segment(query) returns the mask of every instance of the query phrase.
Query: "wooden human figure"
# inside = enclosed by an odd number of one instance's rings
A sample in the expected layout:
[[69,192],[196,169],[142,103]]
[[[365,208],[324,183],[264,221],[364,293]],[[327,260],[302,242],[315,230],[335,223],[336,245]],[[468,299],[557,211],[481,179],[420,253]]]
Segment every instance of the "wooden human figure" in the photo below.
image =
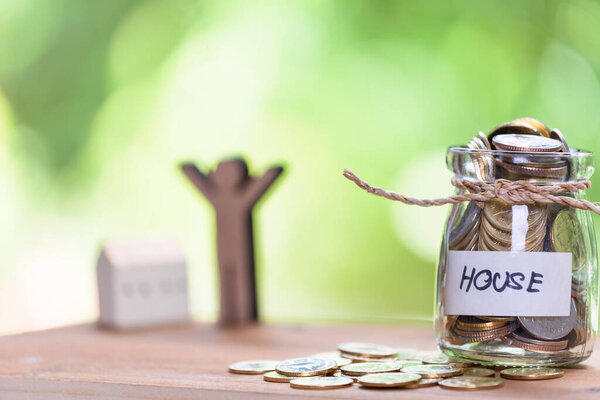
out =
[[249,177],[247,165],[244,160],[235,158],[221,161],[214,170],[205,175],[192,163],[182,164],[182,170],[188,178],[213,206],[216,214],[217,232],[217,246],[220,287],[220,316],[219,321],[221,325],[236,325],[256,321],[258,317],[256,297],[252,211],[253,207],[282,172],[283,168],[279,166],[271,168],[261,178]]

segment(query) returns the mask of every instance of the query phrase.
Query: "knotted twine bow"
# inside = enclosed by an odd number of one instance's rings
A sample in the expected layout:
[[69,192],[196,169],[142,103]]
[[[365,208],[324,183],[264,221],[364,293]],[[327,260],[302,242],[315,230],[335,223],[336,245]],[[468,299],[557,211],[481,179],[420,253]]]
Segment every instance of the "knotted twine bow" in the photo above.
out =
[[513,181],[505,179],[497,179],[494,183],[478,182],[463,180],[453,177],[451,182],[453,186],[467,191],[467,193],[431,200],[413,198],[377,187],[373,187],[346,168],[342,174],[364,190],[370,193],[390,200],[399,201],[405,204],[426,207],[460,203],[466,201],[475,201],[481,206],[487,201],[497,198],[510,205],[523,204],[558,204],[591,211],[600,215],[600,206],[590,201],[559,195],[564,193],[585,190],[591,187],[591,182],[587,180],[557,183],[542,186],[534,185],[527,181],[521,180]]

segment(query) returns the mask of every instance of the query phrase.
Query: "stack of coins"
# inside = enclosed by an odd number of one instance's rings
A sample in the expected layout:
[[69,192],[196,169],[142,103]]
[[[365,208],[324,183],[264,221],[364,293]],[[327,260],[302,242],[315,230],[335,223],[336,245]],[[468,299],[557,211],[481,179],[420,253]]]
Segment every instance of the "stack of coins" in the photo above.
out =
[[[500,345],[508,345],[535,352],[552,352],[556,354],[571,350],[586,342],[589,326],[588,310],[585,299],[588,294],[586,270],[586,244],[577,212],[567,207],[556,204],[509,205],[498,198],[479,204],[473,202],[455,205],[452,211],[448,236],[449,250],[484,251],[568,252],[573,254],[572,302],[570,315],[563,317],[514,317],[449,315],[445,317],[445,340],[454,345],[495,341]],[[569,147],[562,133],[556,129],[551,130],[539,121],[529,118],[522,118],[498,126],[486,136],[480,132],[467,144],[473,167],[473,177],[484,182],[490,182],[497,178],[513,180],[526,180],[533,183],[560,182],[569,179],[571,166],[559,153],[578,151]]]
[[[324,358],[314,357],[295,358],[279,362],[271,360],[257,360],[237,362],[229,366],[229,373],[248,375],[263,375],[264,382],[281,383],[288,383],[292,389],[324,390],[350,387],[356,382],[365,388],[382,389],[402,388],[403,390],[438,386],[445,389],[464,390],[474,390],[498,388],[502,386],[504,379],[535,380],[557,378],[563,376],[563,371],[555,368],[512,368],[501,370],[499,377],[494,369],[475,367],[466,360],[458,360],[438,352],[426,352],[413,349],[396,349],[383,345],[351,342],[340,344],[338,349],[344,349],[344,354],[355,354],[360,353],[361,357],[379,360],[369,362],[345,360],[341,369],[335,359],[341,359],[342,353],[336,352],[316,353]],[[475,324],[472,320],[465,322],[457,320],[461,327],[466,323]],[[493,329],[502,325],[492,323]]]
[[560,157],[553,155],[542,156],[541,153],[552,153],[562,151],[564,145],[559,140],[543,137],[524,134],[503,134],[494,137],[492,141],[493,146],[498,150],[535,154],[535,158],[525,155],[516,157],[513,153],[504,155],[501,153],[496,157],[496,162],[499,168],[499,177],[513,180],[522,179],[526,177],[531,180],[540,181],[547,179],[563,180],[567,177],[568,169],[568,163]]
[[514,319],[494,321],[487,321],[471,316],[459,316],[454,325],[455,342],[469,343],[487,341],[503,337],[513,332],[518,326]]
[[455,223],[450,232],[449,237],[449,248],[452,250],[466,250],[471,251],[478,250],[479,235],[481,220],[481,208],[474,202],[469,202],[466,207],[462,215],[454,219]]
[[467,145],[468,148],[474,150],[481,150],[483,151],[472,154],[472,159],[476,175],[479,180],[485,182],[494,182],[496,166],[495,160],[489,151],[492,149],[491,145],[486,136],[483,132],[478,132],[478,134],[474,137],[471,140]]
[[[478,251],[528,251],[533,252],[542,251],[546,236],[547,222],[547,208],[543,206],[532,205],[512,206],[498,199],[494,199],[485,203],[481,219],[481,227],[479,231]],[[513,229],[515,221],[522,222],[518,227],[520,231]],[[522,214],[514,216],[513,210]]]

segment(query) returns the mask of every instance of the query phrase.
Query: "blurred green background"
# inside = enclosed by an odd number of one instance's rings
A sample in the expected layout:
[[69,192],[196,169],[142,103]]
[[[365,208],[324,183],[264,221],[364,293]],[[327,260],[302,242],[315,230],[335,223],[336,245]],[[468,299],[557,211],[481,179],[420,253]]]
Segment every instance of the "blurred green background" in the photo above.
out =
[[[340,176],[346,166],[374,184],[415,196],[442,197],[452,192],[444,161],[446,146],[465,143],[479,130],[488,131],[498,124],[525,115],[562,130],[572,146],[600,151],[600,3],[595,1],[479,1],[273,0],[235,1],[197,0],[1,1],[0,6],[0,239],[0,332],[10,332],[91,320],[96,316],[95,262],[102,239],[172,236],[180,241],[188,254],[192,310],[199,320],[216,319],[216,259],[212,210],[176,168],[179,161],[192,159],[207,169],[223,157],[239,154],[248,157],[253,174],[260,174],[273,163],[285,162],[287,173],[256,211],[259,302],[265,320],[315,322],[338,321],[403,322],[432,319],[436,262],[446,208],[419,209],[368,196]],[[600,200],[599,184],[588,192],[591,199]]]

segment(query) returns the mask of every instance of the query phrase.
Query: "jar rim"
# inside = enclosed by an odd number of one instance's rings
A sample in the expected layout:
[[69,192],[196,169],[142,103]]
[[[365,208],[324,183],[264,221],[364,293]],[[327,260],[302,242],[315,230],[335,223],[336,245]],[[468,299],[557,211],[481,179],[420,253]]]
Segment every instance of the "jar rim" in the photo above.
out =
[[576,149],[576,152],[537,152],[539,153],[517,151],[477,149],[471,149],[464,146],[451,146],[447,148],[447,153],[460,154],[487,154],[494,155],[517,156],[521,156],[525,155],[535,157],[547,157],[549,156],[554,158],[558,157],[566,160],[592,158],[596,156],[594,153],[590,151],[582,149]]

